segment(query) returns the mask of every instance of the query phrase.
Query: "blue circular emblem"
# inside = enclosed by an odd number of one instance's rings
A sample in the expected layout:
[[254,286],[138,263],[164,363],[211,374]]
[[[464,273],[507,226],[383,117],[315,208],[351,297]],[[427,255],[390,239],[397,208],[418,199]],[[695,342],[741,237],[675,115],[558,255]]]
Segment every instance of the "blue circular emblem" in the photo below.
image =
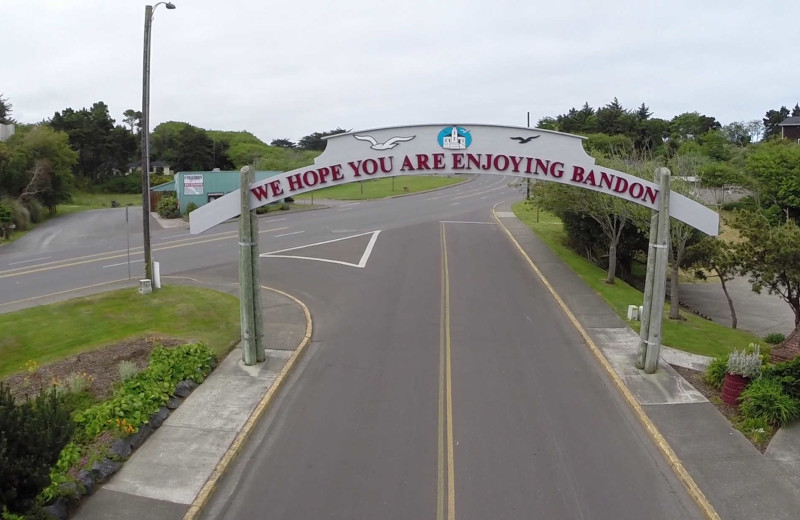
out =
[[463,127],[453,126],[442,128],[437,137],[437,140],[440,146],[445,149],[454,149],[452,150],[466,149],[471,145],[472,139],[471,133]]

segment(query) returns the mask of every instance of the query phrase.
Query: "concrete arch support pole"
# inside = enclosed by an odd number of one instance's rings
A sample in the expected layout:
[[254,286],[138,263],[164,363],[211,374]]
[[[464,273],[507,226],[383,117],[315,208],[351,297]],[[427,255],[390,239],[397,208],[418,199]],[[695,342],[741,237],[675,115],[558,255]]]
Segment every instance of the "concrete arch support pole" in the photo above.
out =
[[254,300],[253,259],[252,245],[253,241],[251,212],[248,186],[254,182],[254,168],[246,166],[241,169],[241,209],[239,221],[239,244],[240,248],[239,263],[240,309],[241,338],[242,358],[245,365],[250,366],[257,364],[257,353],[255,340],[256,336],[255,322],[256,320]]
[[660,354],[660,349],[662,338],[662,325],[665,297],[665,288],[670,232],[669,201],[671,174],[667,168],[658,168],[655,173],[656,181],[659,185],[661,197],[657,214],[651,220],[651,234],[645,292],[644,313],[640,335],[641,340],[636,362],[637,368],[643,368],[646,373],[651,374],[657,370]]

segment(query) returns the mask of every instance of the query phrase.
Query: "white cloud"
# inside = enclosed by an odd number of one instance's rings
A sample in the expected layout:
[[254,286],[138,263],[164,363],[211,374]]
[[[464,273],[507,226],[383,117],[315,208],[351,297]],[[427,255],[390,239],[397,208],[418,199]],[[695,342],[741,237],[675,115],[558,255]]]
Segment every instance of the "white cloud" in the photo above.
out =
[[[646,103],[658,117],[668,118],[685,111],[699,111],[723,122],[761,118],[767,110],[799,102],[800,74],[788,27],[800,14],[800,4],[793,2],[691,1],[585,1],[539,2],[510,0],[443,2],[412,0],[400,3],[359,0],[277,2],[178,0],[174,12],[159,6],[153,23],[151,98],[152,126],[167,120],[187,121],[204,128],[251,131],[266,141],[280,137],[296,138],[335,127],[362,128],[431,121],[524,124],[528,110],[534,121],[585,103],[600,107],[616,96],[628,108]],[[119,121],[125,108],[141,108],[144,3],[115,0],[3,0],[5,54],[0,62],[0,90],[14,105],[14,117],[25,122],[37,122],[67,107],[80,108],[104,100]]]

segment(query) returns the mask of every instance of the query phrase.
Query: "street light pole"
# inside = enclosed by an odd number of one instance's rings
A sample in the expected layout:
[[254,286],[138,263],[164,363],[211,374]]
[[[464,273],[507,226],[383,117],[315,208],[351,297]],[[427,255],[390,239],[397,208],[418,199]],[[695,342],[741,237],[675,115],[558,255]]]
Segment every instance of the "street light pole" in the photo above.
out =
[[150,43],[153,12],[159,5],[164,4],[167,9],[175,9],[175,5],[170,2],[158,2],[155,6],[145,5],[145,12],[143,67],[142,114],[142,141],[141,145],[142,153],[141,169],[142,173],[143,236],[144,248],[145,279],[152,279],[152,267],[150,231],[150,193],[149,170],[149,100],[150,66]]

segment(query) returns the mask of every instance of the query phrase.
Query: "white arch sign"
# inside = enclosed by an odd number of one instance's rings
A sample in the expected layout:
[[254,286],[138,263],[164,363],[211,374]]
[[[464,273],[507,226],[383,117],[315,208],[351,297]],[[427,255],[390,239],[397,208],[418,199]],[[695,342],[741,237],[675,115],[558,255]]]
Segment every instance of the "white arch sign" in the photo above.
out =
[[[547,130],[480,124],[468,125],[427,124],[415,126],[392,127],[339,134],[329,137],[325,151],[315,159],[314,165],[297,169],[254,183],[250,187],[251,209],[288,197],[325,187],[369,179],[402,175],[467,173],[505,175],[567,184],[608,194],[657,210],[659,206],[659,187],[654,183],[623,172],[597,166],[595,160],[584,151],[581,137]],[[717,213],[697,202],[676,192],[670,192],[669,215],[714,237],[719,232],[719,217]],[[200,233],[228,219],[238,216],[240,209],[240,194],[237,190],[191,212],[190,229],[192,234]]]

